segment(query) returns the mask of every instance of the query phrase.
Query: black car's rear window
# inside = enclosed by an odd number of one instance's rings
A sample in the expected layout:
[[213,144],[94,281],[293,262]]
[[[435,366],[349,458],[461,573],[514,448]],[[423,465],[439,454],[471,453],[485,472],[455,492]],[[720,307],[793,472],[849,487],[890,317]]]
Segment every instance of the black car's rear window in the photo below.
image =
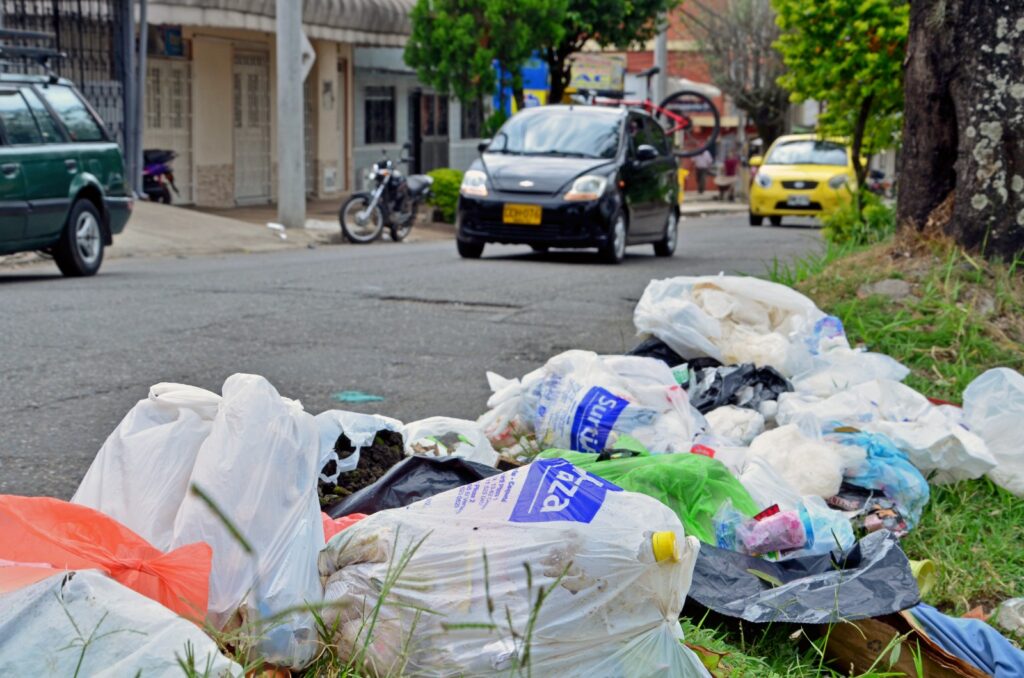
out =
[[499,131],[489,149],[493,152],[503,152],[527,155],[546,155],[571,157],[614,158],[619,145],[620,117],[603,115],[596,116],[570,110],[549,110],[543,112],[513,117]]

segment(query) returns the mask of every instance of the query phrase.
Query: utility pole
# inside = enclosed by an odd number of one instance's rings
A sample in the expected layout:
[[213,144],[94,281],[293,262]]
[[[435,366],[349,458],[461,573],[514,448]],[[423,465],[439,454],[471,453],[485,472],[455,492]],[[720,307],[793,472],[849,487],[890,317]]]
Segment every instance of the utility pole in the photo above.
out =
[[654,101],[660,103],[667,95],[668,62],[667,38],[667,34],[669,22],[666,14],[661,14],[658,19],[660,30],[656,37],[654,58],[655,66],[660,67],[660,72],[655,76]]
[[302,38],[302,13],[303,3],[299,0],[276,0],[277,111],[278,205],[278,221],[287,228],[304,228],[306,218],[303,105]]

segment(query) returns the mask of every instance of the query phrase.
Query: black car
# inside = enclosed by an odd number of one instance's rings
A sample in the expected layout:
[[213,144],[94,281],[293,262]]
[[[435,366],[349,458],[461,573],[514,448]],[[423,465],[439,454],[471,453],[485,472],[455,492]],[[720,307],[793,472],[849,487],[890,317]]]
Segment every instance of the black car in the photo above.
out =
[[658,256],[673,256],[678,236],[678,165],[662,127],[647,113],[633,109],[560,105],[525,109],[509,119],[492,140],[481,142],[481,155],[466,173],[461,186],[456,223],[458,251],[463,258],[479,258],[487,242],[528,244],[540,252],[552,248],[598,248],[605,262],[621,263],[627,245],[650,243]]

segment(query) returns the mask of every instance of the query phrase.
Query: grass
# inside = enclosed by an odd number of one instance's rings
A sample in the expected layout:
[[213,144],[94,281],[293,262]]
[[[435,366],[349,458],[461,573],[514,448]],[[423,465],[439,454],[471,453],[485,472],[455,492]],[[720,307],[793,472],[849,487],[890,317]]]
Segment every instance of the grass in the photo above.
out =
[[[892,356],[912,370],[905,383],[929,397],[958,402],[970,381],[991,367],[1006,366],[1024,372],[1024,261],[994,263],[976,259],[948,242],[936,240],[910,245],[891,240],[871,247],[829,244],[825,249],[784,265],[776,260],[768,269],[770,279],[794,287],[814,300],[821,309],[840,318],[852,343]],[[917,528],[902,543],[910,559],[930,559],[938,566],[938,582],[925,601],[952,615],[961,615],[980,604],[989,612],[1000,602],[1024,590],[1024,502],[984,478],[932,487],[931,499]],[[842,676],[820,661],[821,639],[812,640],[791,628],[707,628],[684,620],[683,627],[688,641],[726,653],[719,676]],[[911,285],[911,296],[900,300],[866,292],[865,285],[887,279],[901,279]],[[884,648],[867,676],[889,676],[886,654],[899,650]],[[1020,644],[1024,636],[1010,636]]]

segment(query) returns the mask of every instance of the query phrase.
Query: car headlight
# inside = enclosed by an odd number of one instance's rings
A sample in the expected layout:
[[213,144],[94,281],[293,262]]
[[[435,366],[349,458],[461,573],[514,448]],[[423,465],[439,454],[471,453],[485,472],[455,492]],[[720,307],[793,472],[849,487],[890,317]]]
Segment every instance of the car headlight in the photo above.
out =
[[848,176],[844,174],[840,174],[833,177],[828,181],[828,185],[834,189],[838,189],[847,184],[849,180]]
[[597,200],[604,192],[608,184],[607,177],[595,175],[585,175],[576,179],[573,183],[569,191],[565,194],[564,199],[568,201],[588,201]]
[[770,176],[759,172],[756,176],[755,180],[758,185],[763,188],[770,188],[772,184],[772,180]]
[[460,188],[460,194],[469,196],[484,197],[488,196],[487,183],[487,176],[485,172],[471,169],[465,172]]

